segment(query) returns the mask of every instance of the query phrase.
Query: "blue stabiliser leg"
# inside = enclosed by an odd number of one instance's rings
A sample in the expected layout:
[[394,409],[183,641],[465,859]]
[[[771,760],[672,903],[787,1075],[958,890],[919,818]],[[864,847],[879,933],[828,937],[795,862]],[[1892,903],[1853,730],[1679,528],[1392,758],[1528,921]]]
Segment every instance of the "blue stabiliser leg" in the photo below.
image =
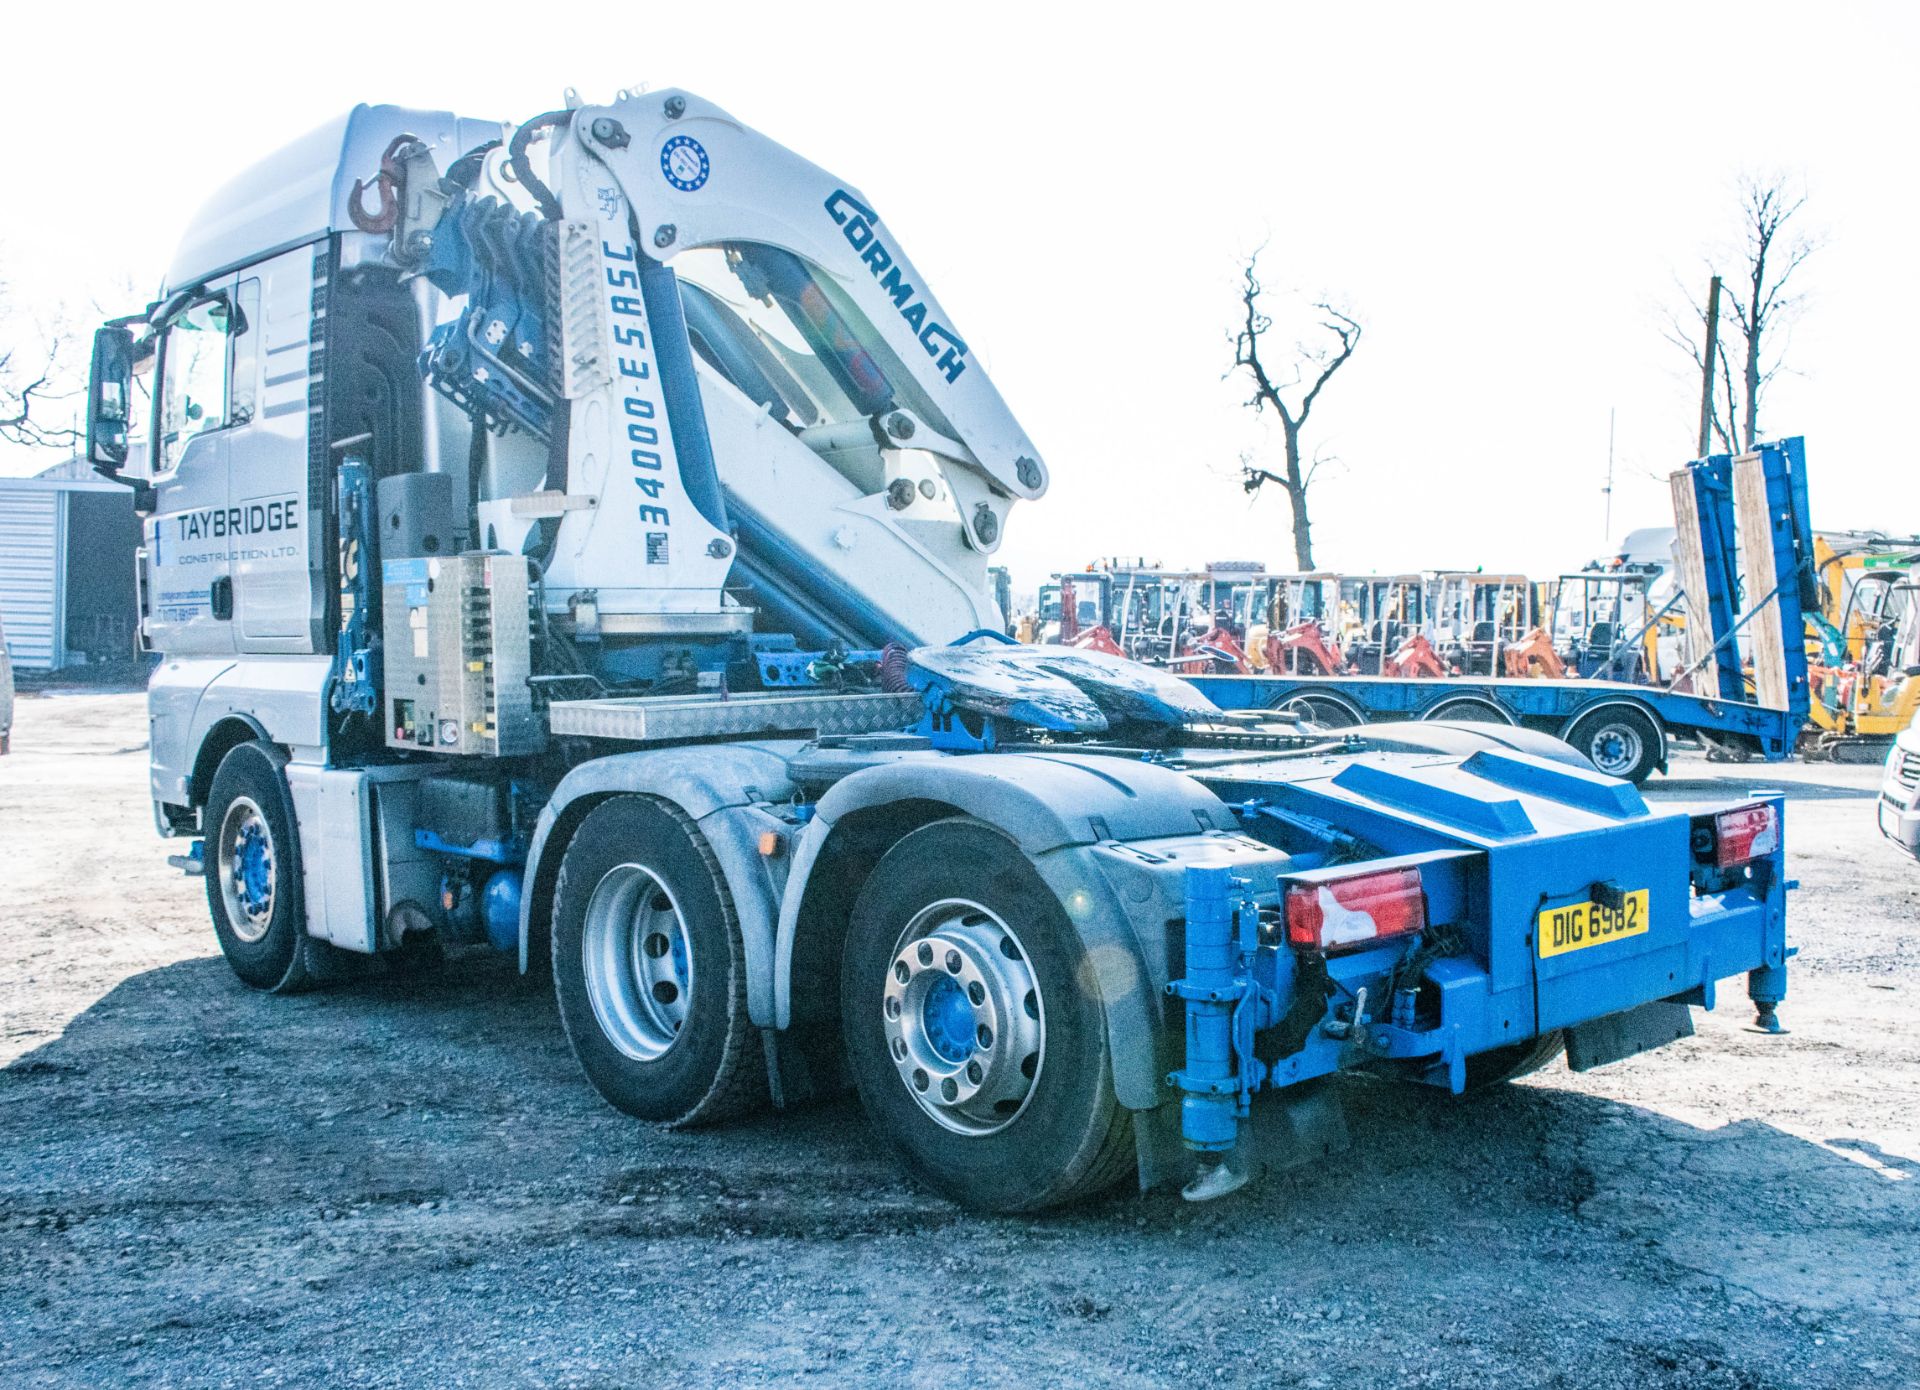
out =
[[1770,908],[1769,913],[1767,963],[1748,972],[1748,994],[1756,1009],[1752,1031],[1770,1034],[1783,1034],[1788,1031],[1777,1018],[1777,1007],[1787,997],[1787,962],[1798,952],[1785,941],[1785,894],[1800,885],[1786,876],[1787,865],[1784,840],[1785,797],[1779,792],[1756,793],[1773,803],[1776,825],[1782,830],[1773,843],[1764,876]]
[[1186,1147],[1213,1159],[1184,1191],[1189,1200],[1204,1200],[1231,1192],[1246,1182],[1251,1170],[1239,1151],[1239,1120],[1247,1115],[1252,1091],[1262,1083],[1264,1067],[1253,1055],[1252,1039],[1261,992],[1245,969],[1257,947],[1258,914],[1227,867],[1193,867],[1186,871],[1185,977],[1166,986],[1168,993],[1185,1001],[1185,1066],[1167,1079],[1182,1093],[1181,1128]]
[[1784,965],[1762,967],[1748,972],[1748,994],[1756,1009],[1754,1030],[1774,1034],[1787,1032],[1777,1017],[1777,1005],[1785,999],[1787,991],[1787,972]]

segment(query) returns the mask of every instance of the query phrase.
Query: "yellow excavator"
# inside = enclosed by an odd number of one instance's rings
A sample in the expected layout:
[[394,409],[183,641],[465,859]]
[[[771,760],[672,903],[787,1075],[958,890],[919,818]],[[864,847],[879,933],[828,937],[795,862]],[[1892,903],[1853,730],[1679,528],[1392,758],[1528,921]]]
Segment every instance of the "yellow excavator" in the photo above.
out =
[[1822,598],[1821,611],[1808,614],[1811,743],[1808,756],[1863,761],[1877,761],[1891,740],[1910,725],[1920,704],[1920,605],[1912,601],[1920,576],[1920,543],[1872,538],[1836,547],[1827,537],[1815,536],[1814,556]]

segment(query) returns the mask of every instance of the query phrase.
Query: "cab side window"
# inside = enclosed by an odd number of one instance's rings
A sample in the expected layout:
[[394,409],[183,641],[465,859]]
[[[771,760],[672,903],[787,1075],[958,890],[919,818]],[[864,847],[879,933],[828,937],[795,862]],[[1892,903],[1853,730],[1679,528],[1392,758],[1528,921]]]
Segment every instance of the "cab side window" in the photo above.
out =
[[187,308],[166,329],[160,362],[159,469],[175,468],[188,443],[200,433],[223,428],[230,420],[228,335],[233,315],[225,299],[206,299]]

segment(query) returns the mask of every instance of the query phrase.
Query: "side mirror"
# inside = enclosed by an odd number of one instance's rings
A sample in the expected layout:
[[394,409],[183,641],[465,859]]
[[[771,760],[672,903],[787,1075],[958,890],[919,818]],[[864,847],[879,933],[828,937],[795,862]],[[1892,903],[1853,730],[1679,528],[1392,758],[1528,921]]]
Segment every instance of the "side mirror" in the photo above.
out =
[[93,343],[88,395],[86,450],[89,462],[102,472],[117,472],[128,459],[134,341],[132,333],[127,327],[108,325],[97,330]]

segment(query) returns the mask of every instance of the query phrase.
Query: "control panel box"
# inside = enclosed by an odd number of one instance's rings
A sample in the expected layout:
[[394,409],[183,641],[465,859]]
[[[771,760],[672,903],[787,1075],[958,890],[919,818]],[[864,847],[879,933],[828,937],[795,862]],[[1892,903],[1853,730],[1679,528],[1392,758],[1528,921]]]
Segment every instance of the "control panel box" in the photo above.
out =
[[513,756],[540,751],[545,737],[537,722],[528,679],[531,671],[530,575],[525,557],[500,552],[473,552],[454,556],[389,559],[383,563],[383,636],[385,739],[389,747],[471,756]]

